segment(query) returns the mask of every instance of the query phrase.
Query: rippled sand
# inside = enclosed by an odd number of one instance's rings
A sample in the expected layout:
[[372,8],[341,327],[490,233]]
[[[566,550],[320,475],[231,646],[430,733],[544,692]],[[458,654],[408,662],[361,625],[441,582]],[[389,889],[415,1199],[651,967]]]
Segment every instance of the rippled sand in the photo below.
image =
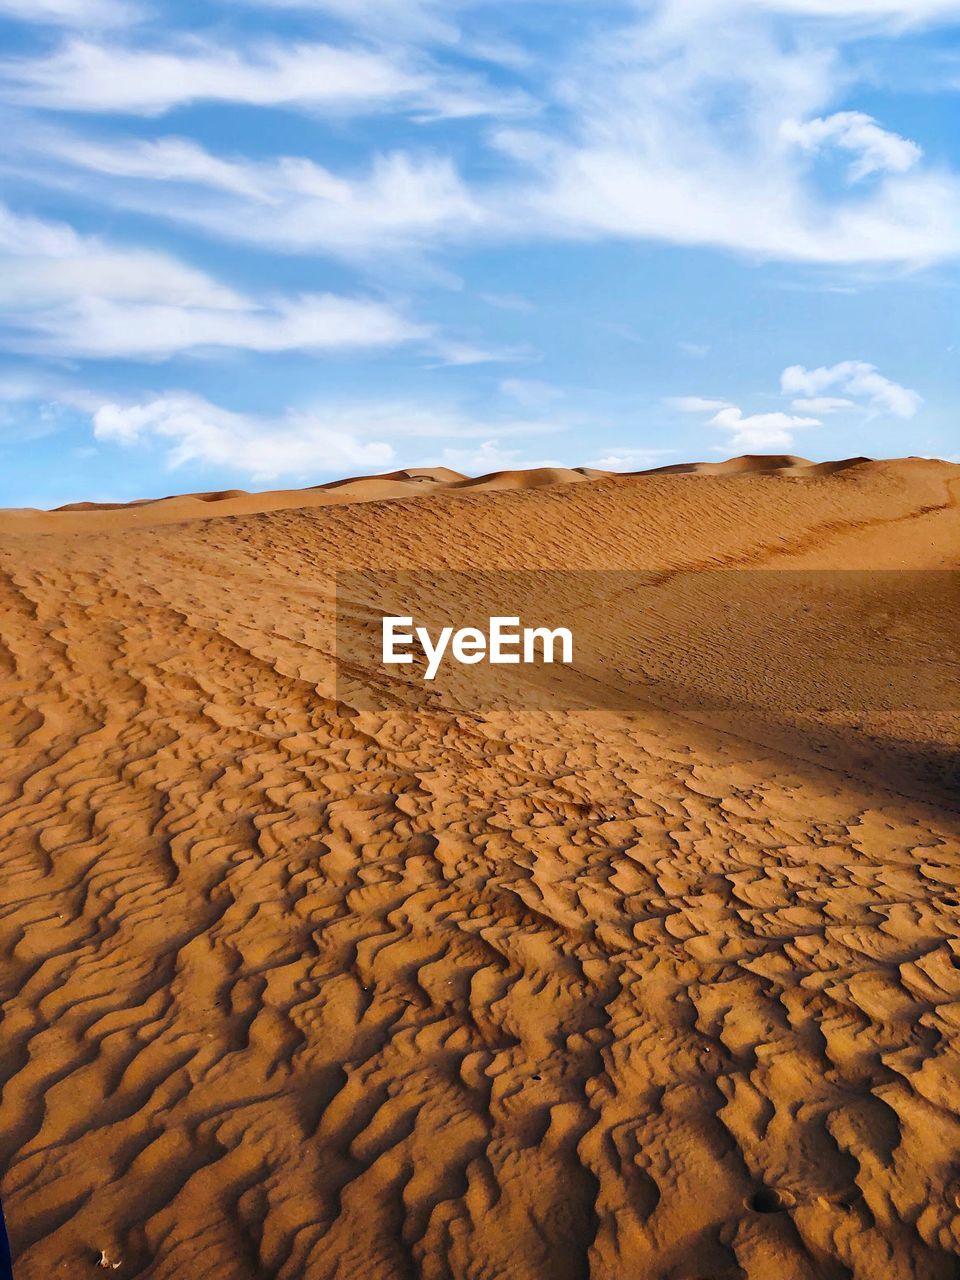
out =
[[831,725],[823,743],[765,711],[767,728],[673,712],[466,715],[453,710],[361,712],[334,697],[332,583],[337,568],[958,568],[960,468],[919,461],[815,469],[787,460],[780,468],[609,478],[572,473],[464,487],[455,476],[374,484],[332,504],[208,496],[203,520],[182,505],[8,516],[0,523],[0,833],[2,837],[0,1170],[18,1280],[92,1276],[281,1280],[953,1280],[960,1270],[960,799],[954,783],[960,736],[956,715]]

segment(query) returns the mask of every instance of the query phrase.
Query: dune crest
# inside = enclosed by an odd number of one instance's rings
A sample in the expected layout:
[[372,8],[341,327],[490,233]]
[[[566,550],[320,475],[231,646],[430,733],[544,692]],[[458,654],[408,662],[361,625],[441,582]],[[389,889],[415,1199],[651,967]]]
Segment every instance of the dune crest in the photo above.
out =
[[277,510],[320,507],[348,503],[377,502],[430,494],[457,496],[469,492],[531,489],[627,477],[688,474],[721,475],[787,474],[807,479],[873,463],[864,457],[817,464],[789,455],[742,456],[717,463],[674,464],[645,471],[619,473],[586,468],[541,467],[528,470],[502,470],[471,478],[445,467],[428,467],[346,478],[302,489],[286,489],[255,492],[232,489],[118,503],[74,502],[47,512],[29,508],[0,510],[0,531],[88,532],[119,527],[140,527],[227,516],[246,516]]

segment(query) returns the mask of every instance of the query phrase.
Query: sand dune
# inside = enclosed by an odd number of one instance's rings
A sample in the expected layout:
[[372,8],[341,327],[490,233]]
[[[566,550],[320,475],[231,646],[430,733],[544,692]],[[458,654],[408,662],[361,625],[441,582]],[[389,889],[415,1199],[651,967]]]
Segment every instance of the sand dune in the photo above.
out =
[[768,473],[785,473],[814,475],[829,475],[871,461],[867,458],[859,457],[816,464],[795,455],[745,455],[721,462],[707,463],[673,464],[638,474],[687,474],[742,475]]
[[[472,478],[445,467],[430,467],[342,479],[305,489],[250,492],[234,489],[116,503],[75,502],[50,512],[27,508],[0,511],[0,531],[90,532],[96,529],[148,526],[233,515],[251,515],[270,511],[362,502],[374,502],[431,494],[454,496],[477,490],[534,489],[589,480],[616,478],[616,473],[587,468],[576,469],[548,467],[525,470],[503,470]],[[824,475],[869,461],[861,458],[817,465],[793,456],[745,456],[718,463],[679,464],[623,476],[667,474],[749,474],[761,472]]]
[[491,490],[514,489],[536,489],[558,484],[581,483],[587,479],[604,477],[611,473],[596,473],[591,477],[575,469],[552,467],[544,467],[528,470],[507,470],[490,473],[475,479],[466,479],[450,487],[458,490],[477,489]]
[[[815,465],[791,458],[623,476],[501,472],[474,482],[441,470],[356,479],[299,493],[197,495],[117,508],[5,514],[0,522],[0,831],[3,843],[0,1170],[18,1280],[112,1273],[155,1280],[447,1280],[953,1280],[960,1266],[960,814],[957,706],[920,717],[898,707],[798,726],[778,700],[778,675],[803,669],[805,647],[787,638],[769,682],[701,668],[692,639],[684,678],[755,698],[754,714],[724,719],[688,703],[629,711],[464,713],[451,706],[369,712],[336,697],[333,598],[337,569],[469,570],[647,570],[668,585],[694,569],[948,571],[960,568],[960,467],[919,460]],[[937,637],[915,624],[922,601],[908,593],[899,612],[836,620],[836,635],[874,648],[892,633],[910,662],[952,670],[950,613]]]

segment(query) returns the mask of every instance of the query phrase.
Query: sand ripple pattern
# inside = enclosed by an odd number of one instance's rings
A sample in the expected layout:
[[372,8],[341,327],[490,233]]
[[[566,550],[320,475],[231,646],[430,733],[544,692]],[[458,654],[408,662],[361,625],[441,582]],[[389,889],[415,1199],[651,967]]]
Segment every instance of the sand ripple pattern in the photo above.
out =
[[[960,1269],[960,942],[960,849],[957,812],[736,738],[653,714],[635,719],[354,714],[329,692],[329,564],[357,559],[369,527],[404,565],[427,553],[403,533],[412,503],[319,515],[290,512],[129,534],[9,539],[0,584],[2,959],[0,1167],[19,1280],[90,1276],[283,1280],[953,1280]],[[501,496],[426,508],[420,528],[438,556],[451,521],[500,505],[474,544],[502,563],[523,563],[524,542],[503,531]],[[763,510],[783,510],[783,495],[721,490],[711,509],[731,514],[711,543],[737,555],[761,544]],[[864,537],[868,489],[907,518],[930,497],[883,478],[847,482],[845,513]],[[833,479],[795,503],[798,540],[833,503]],[[607,540],[650,539],[626,506]],[[575,502],[615,508],[626,499],[578,484]],[[517,495],[517,512],[541,520],[545,492]]]

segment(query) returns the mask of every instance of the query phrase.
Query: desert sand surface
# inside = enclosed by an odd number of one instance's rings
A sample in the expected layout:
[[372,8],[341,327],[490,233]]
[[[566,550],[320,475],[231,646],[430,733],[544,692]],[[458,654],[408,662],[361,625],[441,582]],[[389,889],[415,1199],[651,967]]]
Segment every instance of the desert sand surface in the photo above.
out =
[[[296,493],[226,494],[0,517],[0,822],[4,867],[0,905],[0,1173],[18,1280],[107,1275],[172,1280],[953,1280],[960,1272],[960,705],[912,710],[901,698],[857,712],[856,667],[837,664],[853,694],[802,714],[782,698],[783,676],[804,672],[806,644],[785,633],[768,653],[772,678],[708,669],[691,638],[686,679],[703,685],[704,702],[562,712],[406,706],[366,711],[345,696],[334,666],[334,595],[337,570],[647,570],[668,586],[686,571],[902,570],[909,588],[889,617],[837,618],[838,655],[895,633],[904,668],[939,666],[948,691],[958,675],[957,612],[917,625],[922,573],[960,569],[960,467],[924,460],[816,465],[784,457],[615,477],[589,472],[502,473],[476,481],[441,471],[397,473]],[[716,679],[745,714],[719,714],[706,697]],[[710,629],[693,608],[677,643]],[[624,636],[620,675],[639,659]]]

